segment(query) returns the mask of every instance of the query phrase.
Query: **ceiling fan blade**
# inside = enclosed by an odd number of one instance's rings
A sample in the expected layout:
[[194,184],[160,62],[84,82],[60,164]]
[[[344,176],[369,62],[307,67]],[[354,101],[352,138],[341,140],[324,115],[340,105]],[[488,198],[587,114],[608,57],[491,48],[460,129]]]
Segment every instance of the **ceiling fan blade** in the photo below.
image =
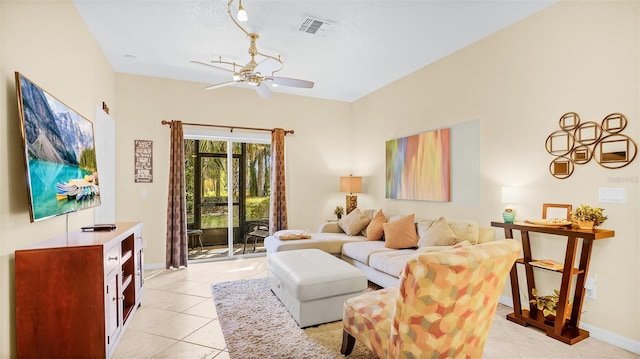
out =
[[198,64],[217,69],[229,72],[234,73],[234,71],[218,66],[211,64],[203,62],[192,60],[191,63]]
[[210,90],[219,88],[231,85],[239,81],[228,81],[230,82],[226,82],[217,84],[204,88],[204,90]]
[[266,85],[261,83],[256,86],[255,87],[256,92],[263,98],[265,99],[269,99],[272,97],[272,93],[268,86]]
[[304,88],[313,88],[314,82],[310,81],[290,78],[278,77],[267,77],[266,80],[270,81],[275,84],[284,86]]
[[272,74],[273,72],[282,68],[282,64],[280,63],[276,60],[269,57],[259,63],[253,70],[254,73],[260,73],[263,75],[267,76]]

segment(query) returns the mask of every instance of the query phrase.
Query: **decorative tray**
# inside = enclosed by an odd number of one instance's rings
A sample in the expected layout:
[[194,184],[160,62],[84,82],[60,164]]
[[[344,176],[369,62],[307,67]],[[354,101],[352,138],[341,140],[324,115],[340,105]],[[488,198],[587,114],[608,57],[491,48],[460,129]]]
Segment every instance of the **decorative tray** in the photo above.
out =
[[552,219],[543,219],[525,220],[525,223],[527,223],[544,226],[551,227],[561,228],[564,227],[568,227],[572,225],[572,222],[568,220],[554,218]]

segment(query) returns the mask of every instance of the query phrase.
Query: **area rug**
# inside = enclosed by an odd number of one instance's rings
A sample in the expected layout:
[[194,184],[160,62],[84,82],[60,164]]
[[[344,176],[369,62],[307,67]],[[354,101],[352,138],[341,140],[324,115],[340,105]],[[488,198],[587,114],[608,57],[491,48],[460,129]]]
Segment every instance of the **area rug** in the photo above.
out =
[[[218,316],[231,359],[260,359],[267,358],[296,359],[322,359],[345,358],[340,352],[342,337],[342,322],[339,321],[301,330],[293,318],[270,289],[267,277],[258,279],[240,280],[220,283],[212,285],[212,293]],[[361,343],[357,343],[348,359],[372,359],[377,357]]]

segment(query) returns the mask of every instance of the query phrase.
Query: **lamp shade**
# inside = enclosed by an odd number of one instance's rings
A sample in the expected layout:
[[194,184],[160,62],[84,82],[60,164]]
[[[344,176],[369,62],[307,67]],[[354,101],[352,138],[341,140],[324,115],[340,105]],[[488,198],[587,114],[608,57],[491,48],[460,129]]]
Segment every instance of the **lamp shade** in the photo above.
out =
[[340,192],[355,193],[362,193],[362,177],[348,176],[341,176],[340,179]]
[[518,189],[515,187],[507,186],[503,186],[502,189],[502,203],[507,204],[517,204],[519,201],[519,196]]

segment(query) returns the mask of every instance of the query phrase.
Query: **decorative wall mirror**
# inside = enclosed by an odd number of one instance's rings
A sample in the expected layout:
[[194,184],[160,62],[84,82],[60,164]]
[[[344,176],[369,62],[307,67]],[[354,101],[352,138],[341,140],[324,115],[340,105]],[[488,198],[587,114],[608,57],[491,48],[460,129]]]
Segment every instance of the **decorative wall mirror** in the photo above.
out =
[[562,130],[553,132],[547,139],[546,146],[548,152],[553,155],[560,156],[564,155],[570,152],[574,145],[574,139],[573,135],[569,132]]
[[599,124],[595,122],[585,122],[576,128],[574,135],[576,141],[583,145],[591,145],[595,143],[601,138],[602,130]]
[[550,172],[557,178],[563,179],[569,177],[573,173],[574,169],[574,163],[571,159],[564,157],[558,157],[552,161],[549,168]]
[[574,112],[568,112],[561,117],[559,121],[560,130],[553,131],[547,138],[545,145],[547,152],[555,157],[549,165],[549,171],[555,178],[564,179],[573,174],[575,165],[582,165],[590,162],[592,158],[600,165],[605,168],[612,169],[622,168],[633,162],[637,155],[637,146],[633,139],[622,133],[628,123],[626,116],[620,113],[613,113],[607,116],[599,123],[591,121],[581,123],[579,115]]

